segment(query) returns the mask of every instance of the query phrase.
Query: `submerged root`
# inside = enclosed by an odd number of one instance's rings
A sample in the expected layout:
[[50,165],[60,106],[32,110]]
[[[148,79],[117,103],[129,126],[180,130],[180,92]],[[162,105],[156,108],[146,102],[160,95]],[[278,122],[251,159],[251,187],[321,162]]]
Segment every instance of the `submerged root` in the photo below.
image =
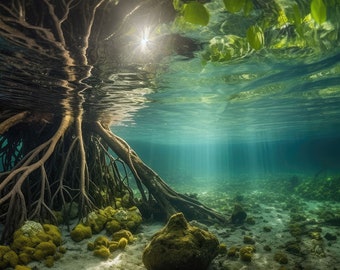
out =
[[[127,195],[130,201],[129,206],[133,205],[132,192],[124,182],[127,178],[127,173],[124,164],[119,166],[124,168],[126,175],[122,176],[118,169],[117,163],[123,164],[122,161],[113,159],[106,146],[102,144],[101,139],[90,132],[84,132],[81,125],[77,125],[71,116],[65,115],[61,120],[57,128],[52,124],[42,128],[47,138],[32,136],[31,129],[39,129],[39,125],[29,124],[25,126],[11,126],[0,138],[0,161],[2,161],[3,170],[0,174],[0,222],[5,225],[1,242],[9,242],[15,229],[22,225],[25,220],[30,219],[42,222],[57,222],[56,212],[63,212],[64,222],[68,223],[70,219],[69,214],[71,205],[78,207],[78,217],[81,218],[97,208],[115,204],[115,198]],[[16,137],[17,130],[27,130]],[[25,119],[21,119],[20,123],[25,123]],[[14,146],[10,148],[11,139]]]
[[[0,201],[0,207],[8,203],[8,209],[7,213],[1,213],[3,218],[5,215],[5,228],[4,235],[7,236],[12,232],[13,228],[15,228],[27,218],[27,208],[29,207],[34,209],[30,212],[34,215],[41,216],[41,210],[44,208],[51,212],[49,208],[44,202],[45,200],[45,191],[48,184],[48,177],[44,166],[47,160],[50,158],[54,151],[57,144],[65,133],[72,121],[72,116],[66,115],[62,120],[57,131],[55,133],[50,139],[36,147],[25,156],[19,166],[14,167],[11,171],[4,172],[1,176],[0,191],[1,196]],[[32,173],[39,169],[40,169],[40,178],[41,192],[39,192],[40,196],[27,207],[25,196],[23,194],[24,184]]]
[[207,207],[195,199],[185,195],[176,192],[163,181],[159,175],[146,165],[124,140],[112,133],[109,129],[104,127],[100,122],[96,122],[94,129],[106,142],[113,151],[126,163],[137,178],[147,189],[150,194],[164,213],[166,217],[170,217],[173,214],[180,211],[184,213],[188,218],[209,221],[225,222],[225,218],[217,212]]
[[[41,142],[35,141],[37,145],[31,149],[26,147],[33,138],[29,136],[20,143],[16,143],[15,151],[21,153],[27,152],[21,158],[21,154],[13,154],[3,138],[10,138],[13,125],[8,129],[9,135],[5,131],[0,148],[0,157],[3,162],[5,170],[0,174],[0,222],[6,226],[2,236],[2,242],[9,241],[14,230],[27,219],[32,219],[44,222],[56,222],[56,211],[64,211],[64,223],[70,221],[69,211],[71,204],[78,206],[78,217],[82,218],[95,209],[115,204],[116,198],[124,197],[128,207],[136,204],[133,194],[128,182],[128,173],[124,165],[128,166],[134,177],[141,196],[140,206],[143,206],[144,213],[152,213],[156,209],[151,206],[157,204],[157,210],[161,212],[163,217],[168,217],[177,212],[181,211],[190,219],[224,222],[224,217],[191,197],[176,192],[169,186],[150,168],[145,164],[124,140],[115,135],[99,122],[88,124],[85,129],[92,131],[84,133],[82,125],[69,116],[65,115],[61,120],[58,127],[50,128],[49,138]],[[16,155],[16,165],[9,161]],[[118,157],[114,158],[110,152],[110,148]]]

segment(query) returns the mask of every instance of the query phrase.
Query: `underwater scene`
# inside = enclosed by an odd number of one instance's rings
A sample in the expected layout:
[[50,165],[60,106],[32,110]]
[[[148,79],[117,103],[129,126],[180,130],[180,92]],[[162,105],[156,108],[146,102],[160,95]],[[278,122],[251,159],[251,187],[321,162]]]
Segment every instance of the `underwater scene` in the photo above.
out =
[[0,4],[0,174],[0,269],[33,270],[55,269],[188,270],[231,270],[248,269],[307,270],[340,269],[340,2],[336,0],[99,0],[10,0]]

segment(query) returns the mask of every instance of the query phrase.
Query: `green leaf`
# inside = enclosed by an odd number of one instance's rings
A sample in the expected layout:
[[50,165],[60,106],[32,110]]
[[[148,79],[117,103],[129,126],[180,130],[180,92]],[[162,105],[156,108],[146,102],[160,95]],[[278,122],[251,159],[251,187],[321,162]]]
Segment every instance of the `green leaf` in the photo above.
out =
[[301,12],[298,5],[295,3],[293,6],[293,19],[296,31],[302,38],[304,35],[302,27],[302,23],[303,19],[301,13]]
[[198,2],[190,2],[184,5],[184,17],[185,21],[195,24],[202,25],[204,26],[208,24],[209,20],[209,13],[205,6],[202,4]]
[[245,6],[246,0],[223,0],[226,10],[232,13],[234,13],[238,12]]
[[246,0],[244,7],[244,15],[247,16],[248,16],[253,9],[253,4],[252,0]]
[[256,50],[260,50],[264,45],[264,35],[262,30],[261,27],[257,26],[252,26],[248,28],[247,33],[247,39],[251,47]]
[[324,0],[312,0],[311,5],[311,14],[313,19],[319,24],[321,24],[326,21],[327,17],[327,11],[326,6],[323,1]]
[[183,7],[183,2],[182,4],[181,0],[173,0],[173,6],[175,10],[180,11],[181,11]]

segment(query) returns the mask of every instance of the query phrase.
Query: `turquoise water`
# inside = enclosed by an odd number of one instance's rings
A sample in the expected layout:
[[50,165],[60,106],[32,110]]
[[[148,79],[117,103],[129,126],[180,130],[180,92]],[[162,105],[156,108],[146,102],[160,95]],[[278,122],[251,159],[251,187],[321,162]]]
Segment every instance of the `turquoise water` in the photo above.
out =
[[302,174],[313,175],[321,171],[332,173],[340,173],[340,80],[339,76],[340,66],[340,54],[332,53],[327,56],[296,59],[278,59],[274,56],[263,54],[227,63],[210,63],[202,66],[198,57],[190,60],[173,59],[167,70],[158,76],[154,88],[145,96],[144,107],[138,110],[129,120],[113,126],[112,130],[125,139],[150,166],[170,180],[186,178],[205,177],[206,181],[225,180],[231,177],[243,176],[252,177],[282,174]]

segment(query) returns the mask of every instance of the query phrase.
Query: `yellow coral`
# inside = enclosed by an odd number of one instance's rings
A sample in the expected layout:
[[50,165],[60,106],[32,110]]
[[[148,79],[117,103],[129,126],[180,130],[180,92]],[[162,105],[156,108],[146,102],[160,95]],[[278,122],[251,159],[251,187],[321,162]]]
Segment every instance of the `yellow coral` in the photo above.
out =
[[98,249],[95,249],[93,253],[95,256],[105,259],[107,259],[110,255],[111,254],[109,249],[107,247],[103,247],[103,246]]
[[113,232],[112,239],[114,241],[119,241],[122,237],[126,238],[129,242],[130,243],[134,241],[134,238],[131,232],[127,230],[123,229],[118,231],[114,233]]
[[232,246],[232,248],[231,246],[227,252],[227,256],[230,257],[238,257],[239,248],[235,246]]
[[120,223],[116,220],[112,220],[108,222],[107,221],[106,228],[107,232],[110,234],[111,234],[118,231],[122,228]]
[[58,250],[61,254],[65,254],[66,252],[66,247],[62,246],[59,246]]
[[11,245],[11,249],[15,251],[19,251],[23,250],[24,247],[34,247],[34,243],[32,241],[30,237],[26,236],[19,230],[15,232],[13,236],[15,236],[14,237],[13,241]]
[[7,261],[4,261],[3,256],[8,252],[11,250],[9,246],[6,246],[0,245],[0,269],[5,269],[7,267],[8,263]]
[[8,246],[2,245],[0,245],[0,259],[9,251],[12,249]]
[[89,251],[93,251],[95,248],[95,246],[93,242],[89,242],[87,245],[87,248]]
[[142,222],[142,216],[138,208],[136,207],[130,207],[127,212],[128,220],[126,224],[126,226],[129,230],[134,231],[135,231]]
[[274,256],[274,260],[281,264],[286,264],[288,263],[288,259],[287,255],[283,252],[281,251],[279,251],[275,253]]
[[43,229],[44,227],[45,232],[50,238],[56,246],[59,246],[61,244],[62,240],[61,233],[58,227],[54,225],[50,224],[43,224]]
[[118,242],[114,241],[110,241],[109,248],[110,252],[112,252],[118,249]]
[[40,232],[37,233],[35,238],[38,240],[35,240],[39,243],[42,242],[46,242],[50,240],[51,240],[51,236],[49,235],[44,231]]
[[102,246],[109,247],[109,239],[107,237],[103,236],[99,236],[95,239],[94,244],[94,246],[97,247]]
[[19,262],[25,265],[26,265],[32,261],[32,255],[29,254],[25,252],[21,252],[18,256],[19,258]]
[[[3,256],[0,261],[6,261],[10,266],[14,267],[20,263],[25,265],[29,263],[33,260],[37,260],[39,261],[46,260],[49,256],[53,258],[53,262],[57,257],[57,247],[62,243],[61,233],[58,227],[54,225],[50,224],[46,224],[42,225],[40,223],[32,221],[27,221],[20,229],[16,230],[13,236],[13,241],[11,245],[12,249]],[[50,261],[47,265],[53,265]],[[0,269],[3,269],[2,265],[0,265]]]
[[94,233],[98,233],[102,230],[103,230],[107,221],[107,217],[105,216],[105,212],[102,210],[97,210],[99,211],[94,211],[88,214],[88,216],[84,219],[84,223],[86,226],[90,226],[92,230]]
[[18,263],[19,262],[19,258],[17,254],[12,250],[8,251],[7,253],[3,255],[3,258],[2,258],[4,262],[7,262],[10,266],[14,268]]
[[22,252],[28,254],[29,255],[33,255],[35,251],[35,248],[31,247],[24,247],[22,250]]
[[108,220],[111,220],[114,215],[116,212],[116,210],[111,206],[107,206],[109,207],[104,208],[103,212],[104,212]]
[[78,242],[86,238],[91,238],[92,236],[92,231],[90,226],[85,226],[84,224],[80,223],[71,231],[70,235],[72,240],[76,242]]
[[117,197],[115,201],[115,208],[118,209],[122,207],[122,203],[121,200],[122,202],[121,198]]
[[37,245],[36,249],[33,255],[33,258],[39,261],[40,261],[44,259],[48,256],[53,256],[56,252],[57,248],[55,244],[51,241],[47,241],[49,242],[41,242],[41,243]]
[[22,265],[17,265],[15,268],[15,270],[31,270],[31,267],[26,266]]
[[123,237],[119,240],[118,245],[118,247],[122,249],[126,249],[124,248],[126,247],[128,243],[128,239],[127,239],[124,237]]
[[54,257],[52,256],[47,256],[45,260],[44,261],[44,265],[47,267],[53,267],[54,263]]
[[226,244],[222,243],[219,245],[219,253],[222,254],[227,254],[227,248]]
[[[32,247],[34,247],[40,243],[40,242],[44,241],[48,241],[49,239],[48,235],[44,232],[38,232],[40,233],[36,233],[38,234],[31,237],[30,238],[32,242]],[[40,234],[40,238],[39,236]]]
[[241,260],[249,262],[250,261],[251,261],[253,254],[255,251],[255,247],[253,246],[244,246],[242,247],[241,247],[239,251]]

